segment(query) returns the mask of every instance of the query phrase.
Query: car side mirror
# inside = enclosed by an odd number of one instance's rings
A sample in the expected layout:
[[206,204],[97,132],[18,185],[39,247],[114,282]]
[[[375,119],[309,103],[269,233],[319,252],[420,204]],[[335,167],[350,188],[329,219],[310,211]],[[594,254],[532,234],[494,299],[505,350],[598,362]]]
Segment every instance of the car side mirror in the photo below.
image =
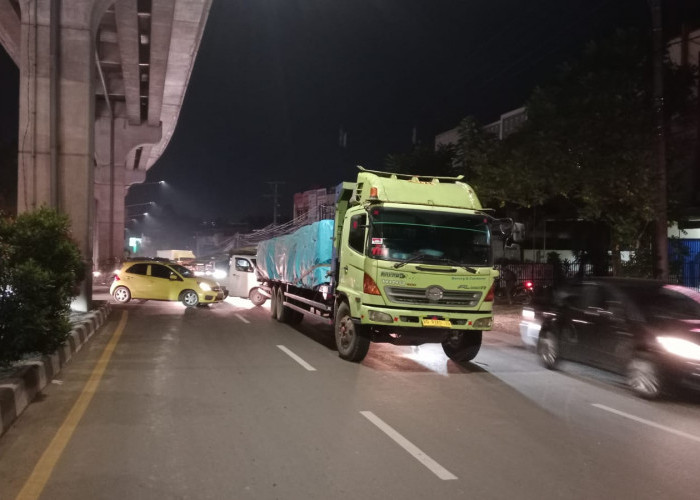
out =
[[169,277],[170,280],[173,281],[177,281],[178,279],[177,275],[176,275],[173,273],[171,273]]

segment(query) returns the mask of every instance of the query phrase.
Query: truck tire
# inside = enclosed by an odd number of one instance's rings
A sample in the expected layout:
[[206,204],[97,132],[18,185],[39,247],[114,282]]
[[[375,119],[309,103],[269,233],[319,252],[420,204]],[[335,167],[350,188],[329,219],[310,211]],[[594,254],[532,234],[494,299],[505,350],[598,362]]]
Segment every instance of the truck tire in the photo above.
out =
[[249,300],[256,306],[262,306],[266,301],[266,296],[261,293],[259,288],[256,287],[250,290],[249,295]]
[[303,314],[284,305],[284,292],[281,286],[277,289],[276,304],[276,315],[278,321],[292,325],[300,323],[303,318]]
[[335,323],[334,327],[337,350],[341,358],[353,362],[359,362],[364,359],[369,349],[370,340],[358,331],[358,326],[354,324],[350,315],[350,308],[346,302],[342,302],[338,308],[335,317]]
[[272,286],[270,289],[271,294],[270,297],[270,307],[271,315],[272,319],[277,319],[277,287]]
[[482,331],[451,331],[449,336],[442,344],[443,350],[449,358],[456,362],[465,362],[470,361],[476,357],[480,349],[482,341]]

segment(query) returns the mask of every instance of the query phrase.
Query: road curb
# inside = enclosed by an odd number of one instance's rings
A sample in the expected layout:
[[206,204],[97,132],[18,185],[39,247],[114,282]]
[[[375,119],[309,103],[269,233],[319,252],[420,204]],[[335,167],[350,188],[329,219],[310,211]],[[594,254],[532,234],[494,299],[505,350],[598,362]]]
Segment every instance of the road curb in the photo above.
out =
[[97,308],[81,317],[79,321],[75,323],[67,339],[60,348],[53,353],[39,358],[18,363],[16,371],[6,378],[0,379],[0,436],[4,434],[27,407],[51,380],[59,373],[62,368],[83,346],[87,341],[107,319],[111,311],[111,304],[107,301],[99,303]]

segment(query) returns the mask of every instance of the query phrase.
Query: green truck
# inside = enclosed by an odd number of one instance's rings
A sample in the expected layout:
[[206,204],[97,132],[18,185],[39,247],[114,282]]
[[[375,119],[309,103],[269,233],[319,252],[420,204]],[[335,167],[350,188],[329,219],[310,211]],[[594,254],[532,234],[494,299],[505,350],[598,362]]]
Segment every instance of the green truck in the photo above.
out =
[[493,268],[491,241],[492,217],[483,209],[474,190],[459,177],[414,176],[366,170],[360,167],[356,183],[344,182],[337,187],[335,219],[316,222],[288,235],[261,242],[258,246],[257,265],[263,277],[263,289],[271,297],[271,316],[280,322],[297,323],[306,315],[319,316],[332,325],[340,358],[356,362],[363,360],[372,342],[387,342],[399,345],[418,345],[426,343],[441,343],[447,356],[458,362],[472,360],[480,349],[483,330],[490,330],[493,322],[494,283],[499,272]]

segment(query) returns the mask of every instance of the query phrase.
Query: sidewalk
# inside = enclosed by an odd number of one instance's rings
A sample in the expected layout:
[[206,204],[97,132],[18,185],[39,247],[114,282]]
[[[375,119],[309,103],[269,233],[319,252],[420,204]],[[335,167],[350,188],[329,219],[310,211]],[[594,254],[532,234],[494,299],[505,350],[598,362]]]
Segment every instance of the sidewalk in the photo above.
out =
[[0,372],[0,436],[4,433],[44,387],[59,373],[62,368],[71,358],[73,354],[79,351],[96,330],[105,322],[111,311],[110,303],[106,301],[94,301],[94,310],[87,313],[71,313],[70,319],[72,327],[71,331],[63,346],[51,355],[39,356],[19,362],[7,370]]

